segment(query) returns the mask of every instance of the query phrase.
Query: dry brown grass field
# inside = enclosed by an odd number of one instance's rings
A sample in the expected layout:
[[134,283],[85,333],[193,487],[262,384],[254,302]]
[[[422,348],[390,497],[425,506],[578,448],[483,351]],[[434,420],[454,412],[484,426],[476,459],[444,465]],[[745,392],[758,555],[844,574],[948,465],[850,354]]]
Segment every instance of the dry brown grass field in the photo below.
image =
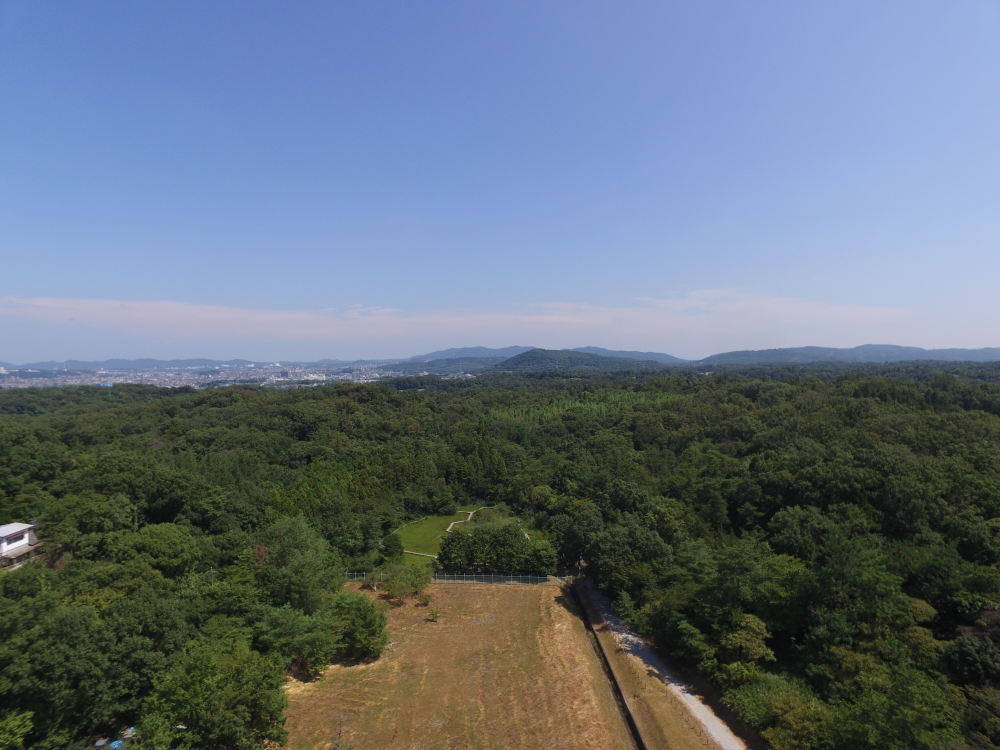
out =
[[[409,601],[388,611],[391,643],[380,659],[367,664],[331,666],[320,681],[310,683],[288,682],[290,750],[332,750],[340,726],[344,743],[356,750],[395,748],[439,750],[596,748],[628,750],[630,743],[599,663],[569,594],[557,585],[498,585],[438,582],[427,589],[434,599],[428,608]],[[438,622],[428,620],[429,608],[439,612]]]

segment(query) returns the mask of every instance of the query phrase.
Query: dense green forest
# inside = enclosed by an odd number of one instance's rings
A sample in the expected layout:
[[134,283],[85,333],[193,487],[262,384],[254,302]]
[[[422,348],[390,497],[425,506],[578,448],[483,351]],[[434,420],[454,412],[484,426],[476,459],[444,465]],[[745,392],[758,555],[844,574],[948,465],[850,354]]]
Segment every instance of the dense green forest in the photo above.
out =
[[[991,748],[1000,741],[1000,387],[973,370],[947,374],[930,367],[906,366],[889,377],[834,368],[806,377],[786,369],[756,376],[664,372],[492,375],[465,382],[410,377],[391,384],[292,389],[169,390],[138,386],[7,391],[0,394],[0,523],[37,519],[52,557],[0,575],[0,747],[64,748],[136,724],[145,747],[254,748],[283,739],[281,684],[287,671],[314,673],[332,659],[374,656],[385,645],[385,616],[363,597],[340,593],[343,572],[384,566],[391,531],[411,519],[472,503],[504,504],[538,535],[528,549],[500,516],[461,533],[487,535],[528,567],[581,564],[636,628],[715,684],[724,701],[776,748]],[[455,542],[450,567],[489,565]]]

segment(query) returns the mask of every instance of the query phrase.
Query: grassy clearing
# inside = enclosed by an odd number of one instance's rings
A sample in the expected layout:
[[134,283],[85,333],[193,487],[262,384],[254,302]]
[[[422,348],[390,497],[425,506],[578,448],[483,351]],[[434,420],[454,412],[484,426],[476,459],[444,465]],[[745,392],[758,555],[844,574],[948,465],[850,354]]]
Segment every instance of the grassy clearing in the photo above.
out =
[[[289,682],[289,750],[329,750],[342,719],[344,742],[358,750],[389,748],[437,748],[444,750],[528,748],[628,750],[625,730],[583,626],[568,593],[558,586],[432,584],[427,591],[434,596],[429,608],[409,602],[388,612],[392,643],[380,659],[370,664],[330,667],[322,681],[308,684]],[[427,614],[432,607],[440,613],[438,622],[429,622]]]
[[[454,521],[465,521],[468,517],[468,512],[460,512],[447,516],[432,516],[413,522],[402,527],[396,532],[402,541],[404,549],[414,552],[437,555],[440,551],[440,543],[448,526]],[[472,505],[463,507],[464,510],[469,511],[475,510],[481,506]]]

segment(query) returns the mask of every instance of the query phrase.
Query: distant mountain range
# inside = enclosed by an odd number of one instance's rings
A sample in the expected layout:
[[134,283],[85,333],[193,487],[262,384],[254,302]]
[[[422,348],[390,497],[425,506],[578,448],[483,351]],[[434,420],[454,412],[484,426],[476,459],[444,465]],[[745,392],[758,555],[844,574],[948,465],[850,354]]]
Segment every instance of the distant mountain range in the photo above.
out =
[[408,361],[423,362],[445,359],[492,358],[496,357],[509,358],[531,350],[535,348],[530,346],[510,346],[504,348],[470,347],[454,348],[432,352],[428,354],[411,357]]
[[672,366],[662,362],[621,357],[616,355],[609,356],[573,350],[553,350],[533,349],[485,368],[483,372],[536,372],[556,370],[609,371],[634,370],[657,370]]
[[668,354],[652,352],[630,351],[619,351],[609,350],[597,347],[580,347],[570,350],[571,351],[592,354],[607,357],[619,358],[643,361],[653,361],[665,364],[671,364],[680,365],[687,364],[691,361],[675,357]]
[[683,360],[666,354],[632,351],[614,351],[593,347],[583,347],[571,350],[550,350],[534,349],[483,368],[483,372],[511,372],[557,370],[613,371],[620,370],[643,370],[682,366],[694,367],[729,365],[782,364],[799,364],[823,362],[862,363],[880,363],[914,361],[985,362],[1000,361],[1000,348],[926,350],[921,348],[890,345],[864,345],[858,347],[843,349],[823,347],[805,347],[763,350],[734,351],[710,356],[698,361]]
[[[283,362],[287,365],[344,366],[367,364],[399,365],[398,369],[408,374],[414,371],[443,372],[485,370],[528,371],[542,369],[597,369],[601,370],[648,369],[654,366],[692,366],[739,365],[826,362],[869,363],[915,361],[985,362],[1000,361],[1000,347],[977,349],[927,349],[890,345],[864,345],[852,348],[804,347],[726,352],[710,356],[698,361],[685,360],[665,353],[609,350],[597,347],[582,347],[564,350],[547,350],[524,346],[514,346],[499,348],[469,347],[447,349],[403,359],[359,360],[348,361],[325,359],[313,362]],[[17,365],[0,361],[5,369],[66,370],[88,371],[107,370],[160,370],[179,368],[268,366],[275,363],[244,360],[177,359],[173,360],[141,359],[111,359],[100,361],[50,361]],[[439,362],[435,367],[420,367],[421,363]],[[609,359],[621,362],[599,362]]]
[[[493,358],[497,357],[510,358],[539,348],[528,346],[512,346],[503,348],[469,347],[448,349],[411,357],[409,361],[425,362],[442,359]],[[664,353],[631,351],[621,351],[609,350],[598,347],[580,347],[563,351],[579,352],[609,357],[631,359],[641,361],[650,360],[667,364],[683,364],[688,361]]]
[[943,361],[972,361],[979,362],[1000,361],[1000,348],[968,349],[938,349],[926,350],[921,348],[890,345],[864,345],[845,349],[820,347],[807,347],[761,350],[734,351],[710,356],[702,360],[697,364],[763,364],[825,362],[872,363],[928,360]]

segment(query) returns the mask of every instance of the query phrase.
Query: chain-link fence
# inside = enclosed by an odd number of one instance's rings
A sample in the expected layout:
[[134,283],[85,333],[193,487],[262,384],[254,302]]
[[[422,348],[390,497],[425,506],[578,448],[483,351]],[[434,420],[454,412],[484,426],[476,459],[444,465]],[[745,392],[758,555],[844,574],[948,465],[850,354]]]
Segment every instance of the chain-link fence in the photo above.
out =
[[[494,574],[461,574],[435,573],[434,580],[438,582],[466,582],[489,583],[506,583],[543,584],[550,581],[550,576]],[[386,581],[389,577],[383,572],[368,573],[361,571],[345,573],[348,580],[361,580],[369,576],[380,582]],[[558,578],[557,580],[572,580],[569,578]]]
[[486,574],[458,574],[438,573],[433,577],[436,582],[467,582],[490,583],[510,583],[541,584],[549,582],[548,576],[524,575]]
[[389,578],[384,572],[372,572],[372,573],[361,571],[356,571],[354,572],[346,572],[346,577],[349,581],[365,579],[369,575],[376,577],[379,582],[384,582]]

